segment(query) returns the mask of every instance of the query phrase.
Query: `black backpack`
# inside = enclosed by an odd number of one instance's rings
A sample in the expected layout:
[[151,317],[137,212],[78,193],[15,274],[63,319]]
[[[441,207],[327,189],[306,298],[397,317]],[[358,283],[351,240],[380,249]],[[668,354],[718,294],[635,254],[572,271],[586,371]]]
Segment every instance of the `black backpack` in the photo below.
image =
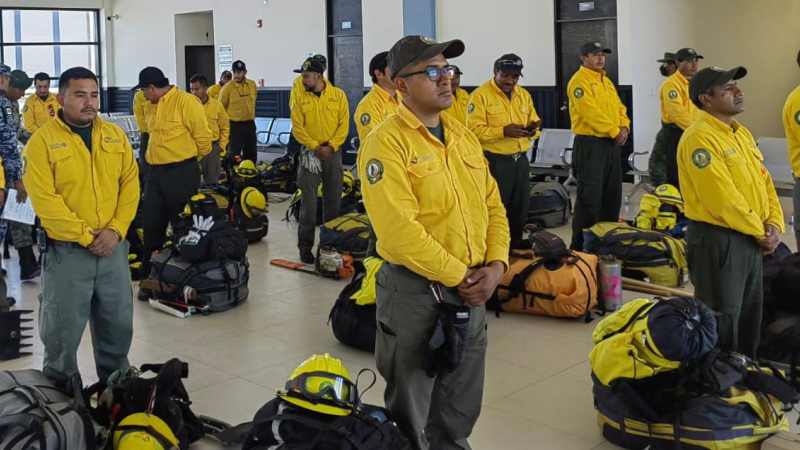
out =
[[279,398],[275,398],[260,409],[255,415],[251,429],[243,445],[241,450],[266,450],[280,443],[280,450],[411,450],[410,443],[402,434],[385,409],[373,406],[363,405],[348,416],[333,416],[318,413],[297,407]]
[[329,314],[329,323],[336,338],[345,345],[369,352],[374,352],[377,326],[375,304],[365,305],[359,305],[350,297],[361,288],[366,272],[362,263],[355,264],[356,272],[348,285],[342,290]]
[[530,191],[527,224],[536,224],[548,228],[557,227],[566,224],[572,215],[572,205],[570,197],[564,186],[556,182],[545,182],[533,184]]
[[[231,223],[223,219],[214,218],[214,225],[209,231],[200,231],[193,226],[186,235],[177,242],[177,249],[182,258],[193,263],[231,259],[236,260],[241,260],[245,258],[248,246],[248,242],[243,232],[234,227]],[[195,216],[195,218],[204,218],[208,216]]]
[[[109,429],[111,437],[115,427],[125,418],[132,414],[147,412],[155,388],[155,393],[152,414],[160,418],[168,425],[180,442],[181,450],[186,450],[190,444],[206,436],[203,421],[191,411],[188,393],[183,384],[182,379],[188,377],[188,364],[174,358],[163,364],[152,364],[142,365],[138,371],[129,370],[127,374],[122,374],[122,379],[113,382],[108,387],[98,383],[86,389],[85,394],[88,399],[97,394],[99,399],[111,399],[110,405],[103,401],[98,401],[96,408],[91,411],[96,422]],[[157,373],[155,377],[145,378],[140,375],[148,372]],[[106,449],[113,448],[110,438]]]
[[38,370],[0,371],[0,448],[7,450],[95,450],[97,446],[97,437],[91,417],[80,393],[80,379],[76,377],[68,383],[71,393],[61,389]]

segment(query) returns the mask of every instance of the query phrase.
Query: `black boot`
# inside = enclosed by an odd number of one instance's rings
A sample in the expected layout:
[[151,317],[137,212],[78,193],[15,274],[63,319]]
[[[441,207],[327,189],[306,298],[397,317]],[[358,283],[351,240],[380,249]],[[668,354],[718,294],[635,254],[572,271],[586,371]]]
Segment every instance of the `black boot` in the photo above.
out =
[[314,264],[315,260],[315,258],[311,248],[305,247],[301,247],[299,250],[300,257],[301,261],[305,264]]
[[19,257],[20,269],[20,277],[21,281],[26,281],[31,280],[37,277],[41,274],[41,269],[33,250],[33,246],[28,246],[17,249]]

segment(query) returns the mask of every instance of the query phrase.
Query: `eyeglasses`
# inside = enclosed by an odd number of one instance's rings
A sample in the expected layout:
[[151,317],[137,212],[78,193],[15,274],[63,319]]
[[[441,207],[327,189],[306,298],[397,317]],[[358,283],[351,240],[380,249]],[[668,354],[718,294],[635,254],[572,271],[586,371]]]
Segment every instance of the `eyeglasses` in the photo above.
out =
[[415,75],[422,74],[426,74],[429,79],[434,82],[439,81],[443,78],[452,79],[455,77],[456,71],[456,67],[449,65],[443,67],[429,66],[424,70],[401,75],[398,75],[398,77],[403,78],[407,78]]

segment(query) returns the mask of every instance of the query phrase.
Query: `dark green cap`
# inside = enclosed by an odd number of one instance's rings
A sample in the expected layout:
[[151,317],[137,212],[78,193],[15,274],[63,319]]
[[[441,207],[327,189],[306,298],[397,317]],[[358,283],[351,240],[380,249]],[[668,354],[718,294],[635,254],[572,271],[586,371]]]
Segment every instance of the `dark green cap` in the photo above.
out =
[[28,77],[27,73],[21,70],[12,70],[9,75],[10,77],[10,86],[24,91],[32,85],[33,81],[30,77]]
[[657,61],[657,62],[662,63],[670,63],[670,62],[674,63],[676,60],[676,56],[674,53],[670,52],[665,52],[663,58],[658,60]]
[[740,66],[727,70],[717,67],[707,67],[697,72],[690,81],[689,85],[690,99],[699,107],[700,105],[699,96],[705,93],[710,89],[716,86],[721,86],[733,80],[741,79],[747,75],[747,68]]
[[431,58],[441,53],[446,58],[454,58],[460,56],[465,51],[465,46],[462,41],[457,39],[439,43],[429,38],[417,35],[407,36],[402,38],[393,45],[389,52],[388,60],[389,62],[388,66],[391,72],[393,79],[403,69],[408,66],[423,60]]
[[698,54],[696,50],[692,48],[682,48],[675,53],[675,59],[678,61],[686,61],[692,59],[705,59],[702,55]]

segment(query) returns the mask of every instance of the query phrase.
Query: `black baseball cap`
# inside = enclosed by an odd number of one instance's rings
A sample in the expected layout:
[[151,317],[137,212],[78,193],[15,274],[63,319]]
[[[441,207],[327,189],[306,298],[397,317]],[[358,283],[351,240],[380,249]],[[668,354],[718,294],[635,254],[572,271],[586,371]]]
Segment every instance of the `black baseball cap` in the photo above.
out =
[[17,89],[24,90],[28,89],[32,85],[33,81],[27,74],[27,73],[21,70],[12,70],[9,75],[10,77],[10,86]]
[[246,71],[246,66],[244,62],[240,60],[236,60],[232,65],[232,70],[233,72],[237,72]]
[[457,39],[439,43],[427,37],[417,35],[407,36],[402,38],[393,45],[389,52],[388,59],[388,66],[391,72],[391,76],[394,78],[406,67],[419,61],[427,59],[435,56],[441,54],[446,58],[454,58],[462,55],[465,49],[465,45],[462,41]]
[[149,66],[140,71],[138,79],[138,84],[132,89],[140,89],[152,85],[160,88],[169,85],[169,81],[165,76],[162,70],[156,67]]
[[582,56],[591,54],[600,53],[611,54],[612,50],[604,46],[601,42],[597,41],[589,42],[581,46],[580,51]]
[[521,73],[523,66],[523,62],[521,58],[515,54],[512,53],[508,54],[504,54],[494,62],[494,70],[496,71]]
[[699,96],[705,93],[713,87],[723,85],[733,80],[737,80],[745,77],[748,73],[745,67],[739,66],[728,70],[717,67],[709,67],[699,70],[691,79],[689,85],[689,91],[691,100],[700,108]]
[[684,61],[692,59],[704,59],[703,55],[698,54],[696,50],[692,48],[682,48],[675,53],[675,59],[678,61]]
[[296,73],[302,73],[307,71],[309,72],[324,73],[325,69],[325,65],[321,63],[320,59],[315,59],[313,56],[306,59],[301,67],[301,68],[293,70]]
[[662,63],[672,63],[676,62],[676,58],[675,53],[669,52],[665,52],[663,58],[656,61]]

